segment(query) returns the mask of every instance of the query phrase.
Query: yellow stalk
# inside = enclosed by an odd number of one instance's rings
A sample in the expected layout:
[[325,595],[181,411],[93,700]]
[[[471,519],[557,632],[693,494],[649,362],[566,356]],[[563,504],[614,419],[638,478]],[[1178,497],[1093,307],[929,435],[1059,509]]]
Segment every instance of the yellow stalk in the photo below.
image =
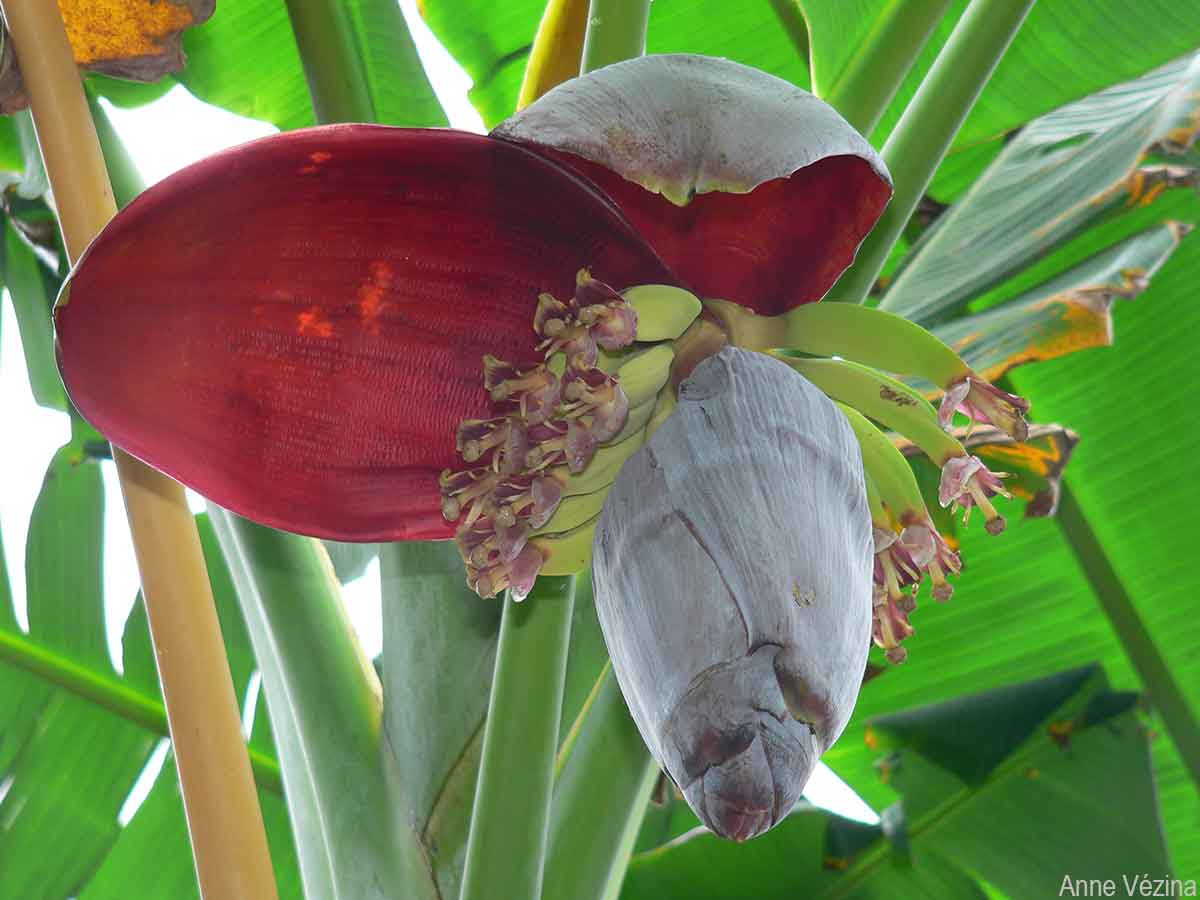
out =
[[539,25],[527,64],[516,108],[519,111],[559,84],[579,75],[588,16],[589,0],[549,0]]
[[[113,448],[132,533],[202,895],[211,900],[271,900],[277,893],[249,760],[241,731],[240,716],[196,528],[179,484]],[[68,252],[73,262],[116,211],[102,155],[57,5],[51,0],[0,0],[30,100],[35,126]]]

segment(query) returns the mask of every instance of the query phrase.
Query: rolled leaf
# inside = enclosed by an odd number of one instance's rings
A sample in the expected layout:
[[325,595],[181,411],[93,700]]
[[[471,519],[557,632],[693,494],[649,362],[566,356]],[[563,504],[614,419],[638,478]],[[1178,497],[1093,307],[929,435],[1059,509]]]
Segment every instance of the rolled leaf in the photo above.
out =
[[887,169],[868,143],[828,104],[786,81],[728,60],[692,55],[654,55],[617,63],[561,85],[498,126],[493,135],[533,146],[585,175],[610,195],[671,268],[696,294],[735,301],[762,313],[775,314],[822,297],[846,266],[892,195]]
[[838,737],[850,716],[865,669],[871,629],[872,534],[859,449],[848,423],[827,397],[782,362],[729,347],[698,366],[681,388],[678,408],[621,471],[601,515],[594,548],[595,601],[617,678],[642,737],[704,823],[723,836],[743,841],[766,830],[790,812],[819,757]]
[[210,157],[144,192],[101,233],[74,270],[55,310],[61,368],[72,401],[111,441],[219,504],[263,524],[330,539],[366,541],[449,537],[453,527],[442,518],[437,475],[456,461],[455,434],[459,421],[488,415],[481,360],[490,353],[519,366],[537,361],[532,323],[539,291],[572,296],[577,270],[585,265],[616,287],[673,280],[652,252],[601,196],[563,169],[515,145],[465,133],[352,125],[313,129],[273,136]]

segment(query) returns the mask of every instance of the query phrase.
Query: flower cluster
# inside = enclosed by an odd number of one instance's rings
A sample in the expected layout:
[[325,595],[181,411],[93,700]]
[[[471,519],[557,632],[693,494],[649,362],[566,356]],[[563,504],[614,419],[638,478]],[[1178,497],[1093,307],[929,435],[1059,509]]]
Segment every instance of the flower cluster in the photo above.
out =
[[578,273],[575,294],[567,303],[545,293],[539,296],[533,326],[546,362],[524,371],[492,356],[484,357],[484,384],[495,415],[488,419],[463,421],[458,428],[456,448],[469,468],[443,471],[440,478],[443,516],[449,521],[461,521],[455,539],[467,569],[468,583],[481,596],[490,597],[509,587],[518,600],[528,593],[544,560],[528,538],[548,523],[559,505],[567,477],[585,470],[599,445],[618,436],[628,419],[629,401],[617,378],[598,367],[599,349],[616,350],[632,343],[636,335],[637,313],[617,292],[584,269]]
[[[907,508],[885,508],[881,502],[875,511],[874,618],[873,640],[894,664],[905,661],[907,653],[900,643],[914,632],[908,617],[916,608],[916,598],[921,582],[927,577],[931,583],[931,593],[940,603],[949,600],[954,590],[946,576],[960,573],[961,559],[935,527],[923,503],[912,502]],[[1003,532],[1006,522],[989,500],[995,495],[1012,498],[1001,482],[1008,474],[990,471],[980,458],[968,454],[957,444],[957,454],[942,461],[938,500],[942,507],[964,508],[964,525],[973,507],[979,507],[985,516],[985,528],[992,536]],[[1021,441],[1029,433],[1025,415],[1030,405],[1023,398],[1007,393],[974,376],[967,376],[948,387],[939,412],[939,422],[948,430],[954,411],[963,411],[975,422],[990,422]]]
[[899,644],[914,632],[907,616],[916,609],[916,595],[924,576],[931,578],[933,598],[944,603],[953,595],[953,587],[947,580],[947,574],[957,574],[961,569],[961,561],[926,515],[923,520],[907,526],[898,533],[890,528],[874,527],[875,554],[873,607],[874,611],[873,641],[885,651],[890,662],[899,663],[907,659],[907,651]]

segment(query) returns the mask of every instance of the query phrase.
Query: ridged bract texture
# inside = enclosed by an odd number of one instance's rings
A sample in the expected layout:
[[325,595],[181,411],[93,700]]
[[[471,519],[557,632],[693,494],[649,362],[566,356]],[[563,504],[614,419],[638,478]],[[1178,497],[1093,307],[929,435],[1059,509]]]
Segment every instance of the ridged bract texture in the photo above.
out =
[[742,841],[765,831],[791,811],[819,757],[843,731],[853,708],[865,667],[871,628],[872,533],[859,448],[847,421],[826,396],[784,364],[751,352],[730,347],[699,365],[680,389],[678,408],[622,470],[605,505],[594,541],[595,602],[618,680],[643,739],[707,827],[726,837]]
[[655,255],[602,196],[561,167],[514,145],[463,132],[341,125],[283,133],[209,156],[143,192],[104,229],[77,264],[55,310],[60,366],[71,399],[83,415],[116,445],[236,513],[271,526],[325,538],[360,541],[448,538],[455,529],[442,515],[438,475],[458,461],[454,434],[462,419],[488,417],[490,407],[483,386],[483,356],[491,354],[523,368],[540,361],[532,325],[540,291],[571,297],[579,268],[588,264],[618,287],[672,280]]

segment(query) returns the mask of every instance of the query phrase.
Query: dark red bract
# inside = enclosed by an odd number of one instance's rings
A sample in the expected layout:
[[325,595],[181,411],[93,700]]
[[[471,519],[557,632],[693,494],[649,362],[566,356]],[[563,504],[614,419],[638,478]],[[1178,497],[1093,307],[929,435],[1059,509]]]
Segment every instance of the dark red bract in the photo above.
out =
[[[540,361],[532,324],[539,292],[570,298],[581,267],[619,290],[638,284],[671,283],[771,314],[821,298],[849,260],[891,193],[872,150],[829,109],[810,97],[802,103],[838,120],[845,147],[743,193],[704,193],[682,208],[589,160],[509,135],[502,139],[452,131],[341,125],[280,134],[215,155],[147,190],[103,231],[73,271],[56,311],[61,371],[70,396],[83,415],[117,445],[232,511],[266,524],[319,537],[362,541],[448,538],[455,529],[442,515],[437,475],[457,463],[454,435],[461,420],[488,416],[481,364],[487,353],[520,367]],[[824,124],[813,139],[825,149]]]
[[352,125],[285,133],[214,155],[148,190],[112,221],[79,262],[56,311],[61,372],[73,402],[114,443],[229,509],[269,525],[323,537],[348,540],[433,539],[454,534],[441,514],[437,474],[455,463],[455,427],[461,419],[487,415],[481,361],[488,352],[518,364],[538,361],[531,323],[540,290],[570,296],[582,263],[620,285],[671,281],[671,274],[608,202],[576,176],[516,145],[461,132]]

